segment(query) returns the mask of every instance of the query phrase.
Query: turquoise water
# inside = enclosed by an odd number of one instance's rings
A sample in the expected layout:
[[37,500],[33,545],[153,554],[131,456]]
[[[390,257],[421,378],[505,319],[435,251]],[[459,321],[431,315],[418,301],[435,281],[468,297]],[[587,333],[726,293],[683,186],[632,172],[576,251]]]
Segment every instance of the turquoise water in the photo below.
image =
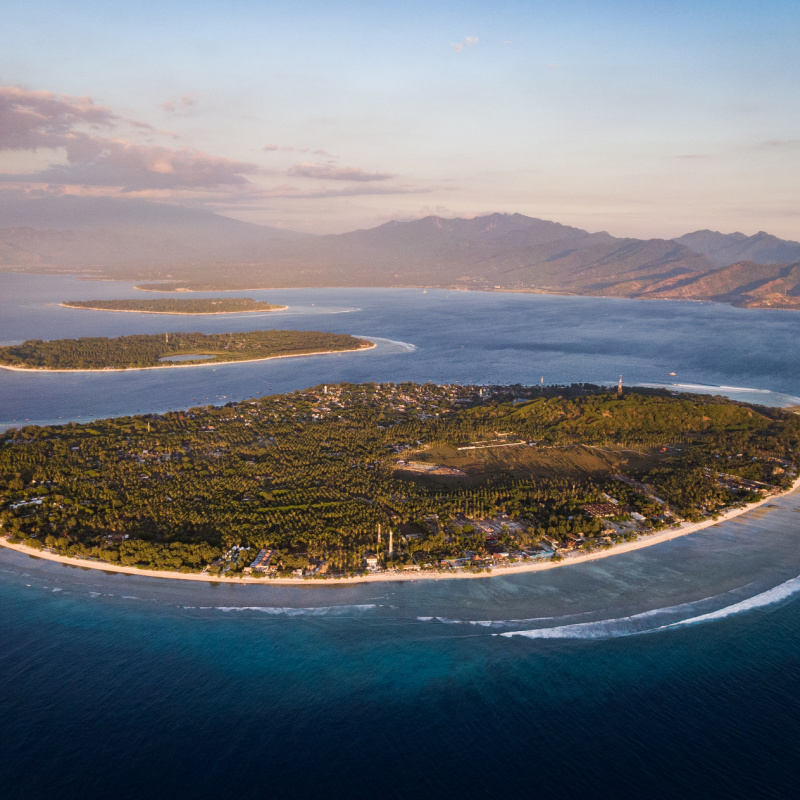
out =
[[[1,550],[0,563],[0,794],[9,798],[276,797],[545,797],[795,797],[800,736],[800,498],[796,493],[726,524],[640,551],[541,573],[473,580],[305,588],[192,584],[67,567]],[[0,419],[9,425],[22,416],[42,421],[216,402],[343,379],[521,382],[616,381],[620,371],[632,382],[695,384],[776,404],[796,402],[800,357],[794,348],[800,317],[790,312],[754,312],[713,305],[486,294],[321,290],[314,292],[243,293],[290,303],[290,310],[268,318],[271,326],[333,330],[374,337],[380,347],[366,353],[241,365],[109,375],[30,375],[0,371]],[[0,339],[257,327],[252,318],[202,320],[81,311],[46,304],[66,299],[136,296],[129,288],[70,279],[4,275],[0,303]]]

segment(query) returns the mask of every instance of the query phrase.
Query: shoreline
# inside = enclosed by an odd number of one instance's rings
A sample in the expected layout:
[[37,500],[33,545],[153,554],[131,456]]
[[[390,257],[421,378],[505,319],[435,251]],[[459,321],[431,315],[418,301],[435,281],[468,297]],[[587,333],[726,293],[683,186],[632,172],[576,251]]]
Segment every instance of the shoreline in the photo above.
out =
[[361,352],[377,348],[377,343],[371,342],[369,346],[346,350],[323,351],[282,355],[251,359],[220,361],[204,361],[197,363],[186,362],[182,363],[170,362],[159,366],[139,367],[124,367],[120,368],[108,367],[93,369],[64,369],[40,367],[22,367],[0,364],[0,369],[30,373],[98,373],[103,374],[161,369],[218,366],[233,364],[253,363],[263,361],[278,359],[343,353]]
[[531,572],[536,572],[584,563],[642,549],[703,530],[733,519],[762,506],[775,499],[791,494],[800,488],[800,474],[790,488],[778,494],[768,496],[745,507],[732,508],[717,519],[710,519],[697,523],[682,523],[679,528],[673,528],[644,536],[634,541],[623,543],[601,551],[566,557],[560,562],[519,563],[508,566],[496,567],[489,572],[435,571],[405,571],[326,579],[284,578],[260,578],[212,576],[200,573],[185,573],[146,569],[75,557],[64,556],[8,541],[5,535],[0,535],[0,546],[33,557],[81,568],[164,579],[199,581],[211,583],[298,586],[310,588],[325,588],[363,583],[396,582],[404,581],[482,579]]
[[177,316],[190,316],[194,317],[199,316],[224,315],[237,314],[268,313],[287,310],[290,306],[284,305],[277,306],[267,309],[255,309],[238,311],[196,312],[186,312],[150,311],[131,309],[116,309],[92,307],[71,305],[63,302],[58,304],[61,307],[79,310],[90,310],[117,313],[151,314]]

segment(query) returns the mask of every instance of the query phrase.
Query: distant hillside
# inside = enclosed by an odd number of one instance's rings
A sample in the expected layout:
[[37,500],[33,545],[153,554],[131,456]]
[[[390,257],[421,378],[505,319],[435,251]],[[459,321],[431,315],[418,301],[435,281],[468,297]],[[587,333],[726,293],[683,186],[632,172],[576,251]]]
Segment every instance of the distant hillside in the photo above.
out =
[[703,230],[687,234],[675,240],[698,253],[705,254],[715,266],[722,267],[741,261],[748,261],[762,265],[794,262],[800,260],[800,242],[782,240],[762,231],[749,237],[741,233],[724,234],[708,230]]
[[0,269],[14,269],[93,273],[114,277],[128,275],[160,277],[178,267],[188,271],[221,263],[230,264],[277,253],[289,243],[307,238],[306,234],[246,223],[204,210],[179,207],[139,200],[111,200],[96,198],[59,197],[0,202]]
[[754,236],[699,231],[674,239],[624,239],[517,214],[496,214],[470,219],[447,219],[435,216],[409,221],[392,221],[377,227],[338,235],[314,236],[244,223],[208,212],[139,201],[98,202],[94,199],[59,198],[12,208],[0,206],[0,269],[79,273],[148,281],[170,279],[169,291],[331,286],[418,286],[581,294],[641,298],[675,298],[726,302],[748,307],[800,308],[800,244],[761,233]]

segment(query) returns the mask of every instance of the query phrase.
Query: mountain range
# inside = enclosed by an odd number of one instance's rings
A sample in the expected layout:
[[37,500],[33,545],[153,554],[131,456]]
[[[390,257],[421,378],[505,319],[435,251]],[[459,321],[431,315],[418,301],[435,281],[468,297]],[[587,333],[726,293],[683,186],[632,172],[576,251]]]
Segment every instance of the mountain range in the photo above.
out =
[[435,216],[409,221],[391,221],[374,228],[335,235],[316,236],[242,222],[201,209],[162,205],[142,200],[112,200],[89,198],[44,198],[0,204],[0,270],[75,273],[122,279],[173,281],[167,288],[232,289],[325,286],[416,286],[597,295],[636,298],[709,300],[749,307],[800,308],[800,244],[760,232],[752,236],[701,230],[673,239],[620,238],[517,214],[496,214],[470,219],[447,219]]

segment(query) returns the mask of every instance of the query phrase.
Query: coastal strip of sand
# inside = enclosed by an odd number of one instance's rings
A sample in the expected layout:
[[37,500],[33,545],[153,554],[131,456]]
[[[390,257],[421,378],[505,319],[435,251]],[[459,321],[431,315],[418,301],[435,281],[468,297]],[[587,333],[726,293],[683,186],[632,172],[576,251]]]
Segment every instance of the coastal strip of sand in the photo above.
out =
[[163,369],[217,366],[250,363],[279,359],[361,352],[373,349],[378,346],[373,341],[369,345],[347,350],[321,351],[273,356],[269,356],[262,358],[222,361],[182,362],[184,363],[166,362],[159,366],[118,368],[108,367],[93,369],[55,369],[40,367],[22,367],[0,364],[0,369],[30,373],[98,373],[102,374]]
[[176,316],[203,316],[220,315],[266,313],[287,310],[289,307],[285,305],[281,305],[266,309],[254,309],[235,311],[195,312],[163,311],[152,311],[132,309],[117,309],[94,307],[72,305],[63,302],[58,304],[62,307],[80,310],[91,310],[118,313],[152,314]]
[[158,578],[238,584],[275,585],[291,585],[307,587],[329,587],[333,585],[395,581],[452,580],[485,578],[546,570],[593,561],[619,554],[635,551],[703,530],[740,516],[766,504],[777,498],[791,493],[800,488],[800,475],[791,487],[778,495],[770,495],[750,505],[731,509],[715,519],[709,519],[696,523],[683,523],[679,527],[641,536],[637,540],[617,545],[605,550],[583,554],[569,555],[559,562],[518,563],[495,567],[489,572],[473,572],[428,570],[385,572],[351,577],[331,578],[319,580],[300,578],[258,578],[244,577],[230,578],[200,573],[184,573],[143,569],[83,558],[69,557],[8,541],[4,536],[0,536],[0,546],[34,557],[77,567]]

